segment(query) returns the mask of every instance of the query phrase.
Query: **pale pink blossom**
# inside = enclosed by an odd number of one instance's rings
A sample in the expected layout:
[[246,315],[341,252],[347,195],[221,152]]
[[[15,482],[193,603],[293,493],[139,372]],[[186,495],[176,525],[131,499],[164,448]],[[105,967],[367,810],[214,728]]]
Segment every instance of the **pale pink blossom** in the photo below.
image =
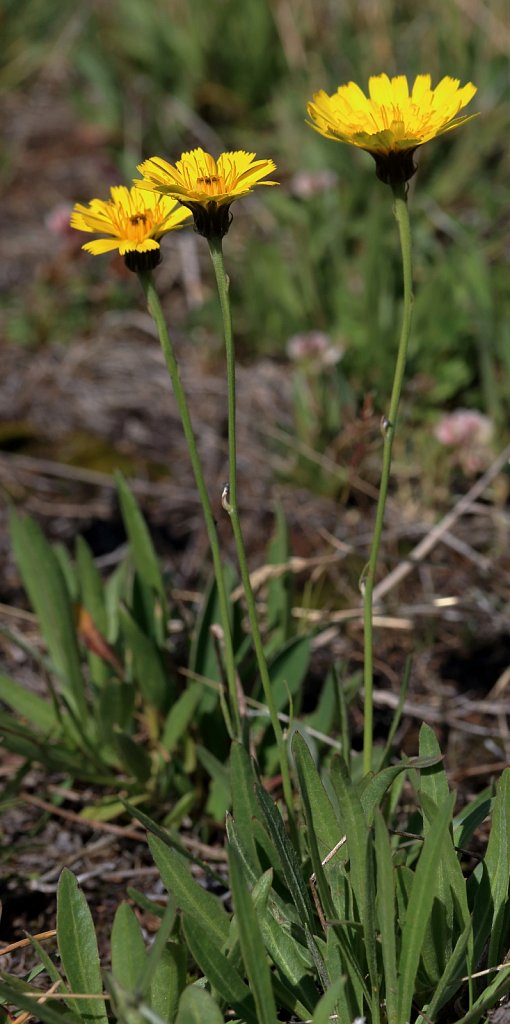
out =
[[319,369],[333,365],[340,361],[344,353],[344,348],[341,344],[333,342],[329,335],[320,331],[310,331],[305,333],[294,335],[287,343],[287,355],[293,362],[304,363],[311,367],[315,366]]
[[452,413],[444,415],[434,427],[434,435],[439,442],[455,451],[455,460],[467,473],[475,473],[486,468],[490,461],[491,455],[491,446],[494,430],[492,421],[486,416],[477,410],[459,409]]

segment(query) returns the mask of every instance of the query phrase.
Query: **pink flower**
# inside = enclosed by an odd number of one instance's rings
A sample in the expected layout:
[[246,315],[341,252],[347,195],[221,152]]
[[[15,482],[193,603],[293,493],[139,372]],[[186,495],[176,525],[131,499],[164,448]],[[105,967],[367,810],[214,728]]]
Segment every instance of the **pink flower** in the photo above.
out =
[[490,460],[491,454],[490,447],[494,430],[492,422],[488,417],[476,410],[460,409],[452,413],[444,415],[434,427],[434,435],[440,443],[455,450],[455,461],[468,473],[475,473],[486,468]]
[[319,331],[310,331],[305,333],[292,336],[287,343],[287,355],[292,362],[306,363],[309,368],[314,366],[318,369],[333,365],[340,361],[344,353],[344,349],[342,345],[334,343],[327,333]]

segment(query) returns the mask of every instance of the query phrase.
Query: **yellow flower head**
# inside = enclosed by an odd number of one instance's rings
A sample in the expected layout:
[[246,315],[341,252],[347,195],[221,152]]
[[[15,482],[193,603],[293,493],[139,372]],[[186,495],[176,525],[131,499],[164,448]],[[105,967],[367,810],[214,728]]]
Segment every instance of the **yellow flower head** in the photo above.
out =
[[342,86],[331,97],[322,90],[316,93],[307,107],[311,127],[324,136],[368,150],[375,159],[378,176],[384,181],[391,183],[407,181],[415,171],[413,155],[416,148],[439,135],[452,130],[476,115],[457,116],[477,92],[472,82],[460,88],[460,80],[445,76],[433,90],[430,74],[418,75],[410,92],[406,75],[389,78],[386,74],[370,77],[368,98],[354,81]]
[[206,237],[223,237],[231,223],[230,206],[234,200],[250,193],[255,185],[274,186],[277,182],[262,179],[276,169],[272,160],[256,160],[255,154],[239,151],[222,153],[217,160],[199,147],[192,151],[182,154],[181,159],[172,165],[162,158],[157,156],[147,160],[137,167],[144,179],[135,181],[135,185],[142,189],[146,189],[177,199],[193,213],[196,230]]
[[111,198],[107,200],[93,199],[88,206],[76,204],[71,215],[70,226],[84,232],[98,233],[108,236],[85,243],[82,248],[95,255],[117,250],[131,270],[145,270],[156,266],[160,259],[160,238],[168,232],[182,226],[191,214],[173,200],[123,186],[113,186],[110,190]]

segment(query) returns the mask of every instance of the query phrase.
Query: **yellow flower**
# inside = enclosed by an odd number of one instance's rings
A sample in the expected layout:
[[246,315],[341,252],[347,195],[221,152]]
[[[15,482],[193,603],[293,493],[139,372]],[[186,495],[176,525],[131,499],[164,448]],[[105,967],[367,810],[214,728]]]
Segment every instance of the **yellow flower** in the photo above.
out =
[[135,185],[142,189],[148,189],[176,199],[193,213],[196,230],[206,237],[223,237],[231,223],[230,206],[234,200],[250,193],[255,185],[273,186],[279,183],[262,179],[276,169],[272,160],[256,160],[255,154],[239,151],[222,153],[217,160],[200,148],[191,151],[182,154],[181,159],[172,165],[162,158],[157,156],[147,160],[137,167],[144,179],[135,181]]
[[476,115],[456,116],[469,102],[477,91],[472,82],[460,88],[460,80],[445,76],[433,90],[430,74],[417,75],[410,94],[407,78],[403,74],[390,79],[386,74],[370,77],[368,98],[354,81],[340,87],[331,97],[322,90],[316,93],[307,107],[311,127],[326,137],[354,145],[370,152],[376,162],[377,174],[384,181],[392,183],[407,181],[415,171],[413,153],[417,147],[438,136],[454,129]]
[[99,233],[108,236],[85,243],[81,248],[95,255],[117,250],[131,270],[152,269],[160,260],[160,238],[168,232],[182,226],[189,216],[189,212],[170,199],[123,186],[113,186],[110,190],[111,198],[107,200],[92,199],[88,206],[76,204],[71,215],[70,226],[84,232]]

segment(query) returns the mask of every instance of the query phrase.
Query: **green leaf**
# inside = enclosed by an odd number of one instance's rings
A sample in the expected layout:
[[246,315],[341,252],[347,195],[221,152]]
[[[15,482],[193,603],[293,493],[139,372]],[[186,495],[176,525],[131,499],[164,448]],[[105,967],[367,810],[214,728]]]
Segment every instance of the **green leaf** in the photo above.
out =
[[60,566],[50,546],[37,523],[29,518],[21,518],[11,512],[11,534],[14,553],[26,589],[37,618],[52,661],[58,674],[60,687],[81,722],[86,724],[88,712],[72,605]]
[[228,766],[224,764],[205,747],[197,744],[196,749],[197,758],[209,775],[212,781],[206,807],[207,811],[216,821],[223,820],[226,812],[230,808],[231,802],[230,780]]
[[[490,895],[489,899],[491,915],[489,948],[487,961],[489,967],[498,964],[505,954],[508,947],[507,937],[510,866],[510,768],[505,768],[498,782],[492,815],[491,831],[484,860]],[[475,903],[475,918],[477,920],[479,907]],[[480,948],[478,935],[476,935],[477,947]],[[480,897],[483,898],[483,892],[480,888]]]
[[174,894],[179,907],[198,923],[199,925],[220,948],[227,942],[229,930],[229,919],[219,900],[193,880],[189,873],[184,858],[155,837],[150,835],[148,842],[154,859],[160,871],[163,882],[168,891]]
[[136,743],[128,734],[119,731],[113,731],[112,738],[113,744],[118,754],[120,760],[125,770],[143,785],[147,783],[151,776],[152,770],[152,761],[150,756],[141,744]]
[[0,699],[19,715],[34,724],[37,728],[39,733],[49,733],[53,730],[60,729],[59,722],[52,703],[29,690],[15,681],[0,673]]
[[[108,631],[108,625],[103,584],[90,548],[84,539],[79,536],[76,542],[76,567],[78,579],[80,602],[90,615],[95,626],[101,635],[106,639]],[[98,654],[88,651],[88,655],[92,678],[99,687],[103,686],[112,674],[112,669]]]
[[150,985],[150,1000],[151,1008],[164,1022],[172,1022],[175,1017],[180,996],[185,985],[186,981],[187,953],[182,942],[171,941],[167,943],[159,956]]
[[389,835],[381,812],[376,810],[374,819],[377,886],[377,918],[382,950],[385,985],[385,998],[388,1024],[399,1024],[398,1009],[397,959],[396,940],[397,929],[395,884],[393,863]]
[[[311,976],[313,965],[309,950],[296,940],[290,932],[291,924],[283,925],[283,918],[271,887],[273,873],[271,869],[260,877],[254,886],[251,893],[265,947],[271,958],[293,993],[293,1002],[286,1005],[294,1012],[303,1012],[305,1017],[309,1015],[315,1004],[317,991]],[[299,1001],[301,1010],[296,1009]]]
[[277,710],[281,710],[288,702],[289,695],[294,696],[300,691],[309,666],[310,656],[310,641],[308,637],[297,637],[290,641],[284,649],[274,658],[269,667],[274,704]]
[[458,939],[455,947],[446,964],[443,974],[435,986],[432,1000],[423,1008],[423,1016],[418,1019],[417,1024],[425,1024],[436,1019],[439,1011],[445,1004],[451,1000],[460,987],[464,984],[463,979],[466,975],[467,967],[467,950],[472,941],[472,921],[468,920],[464,929]]
[[184,913],[183,918],[183,925],[184,935],[192,955],[211,985],[234,1010],[246,1024],[258,1024],[253,996],[239,973],[222,952],[212,934],[204,928],[194,916]]
[[[189,667],[191,672],[210,680],[218,682],[222,682],[222,669],[218,661],[217,649],[211,630],[214,625],[222,627],[222,615],[215,578],[212,578],[205,592],[204,599],[197,617],[189,654]],[[218,703],[218,693],[213,689],[203,692],[201,706],[202,712],[212,712]],[[227,594],[231,592],[236,580],[234,570],[228,565],[223,567],[223,572]],[[229,606],[232,621],[233,609]]]
[[186,737],[187,731],[203,694],[203,687],[198,683],[191,683],[173,704],[166,718],[160,743],[168,753],[172,753],[176,748]]
[[274,802],[258,782],[256,789],[257,798],[261,807],[268,831],[280,859],[286,883],[303,925],[307,924],[310,930],[313,931],[315,924],[314,912],[308,890],[303,879],[300,862],[292,844],[285,830],[281,816]]
[[205,989],[192,985],[186,988],[181,997],[175,1024],[211,1024],[223,1024],[224,1016],[210,994]]
[[[436,987],[448,964],[460,931],[464,929],[470,917],[467,900],[466,885],[449,830],[443,845],[442,856],[437,866],[436,895],[427,929],[422,954],[423,964],[432,986]],[[434,731],[425,723],[420,728],[420,755],[437,759],[437,763],[430,767],[422,768],[420,776],[420,796],[424,814],[424,835],[427,835],[437,814],[438,807],[449,796],[449,787],[443,764],[439,760],[441,753]]]
[[301,793],[306,799],[306,803],[310,816],[308,827],[309,832],[313,834],[316,840],[320,857],[322,861],[338,842],[341,837],[340,825],[330,800],[325,790],[307,744],[299,732],[295,732],[292,743],[292,749],[295,759]]
[[230,881],[242,955],[251,991],[254,997],[257,1010],[258,1024],[276,1024],[276,1007],[272,988],[270,971],[255,909],[243,875],[242,867],[237,854],[233,848],[229,848]]
[[141,584],[141,591],[144,608],[146,625],[151,629],[151,634],[161,645],[164,641],[166,620],[168,615],[164,585],[159,564],[147,525],[135,498],[122,474],[118,471],[115,476],[123,520],[130,544],[132,559]]
[[362,804],[350,779],[348,771],[342,758],[335,755],[331,770],[331,781],[338,800],[343,829],[346,835],[350,867],[349,877],[357,904],[360,922],[364,922],[364,912],[367,903],[366,882],[366,866],[368,827],[365,817]]
[[426,929],[437,889],[437,865],[441,858],[445,842],[449,840],[448,830],[450,825],[455,795],[451,794],[438,809],[436,818],[424,840],[422,850],[414,876],[402,933],[399,986],[399,1020],[408,1021],[414,993],[415,981]]
[[373,775],[366,776],[359,787],[358,792],[368,823],[372,824],[375,809],[380,806],[385,794],[397,777],[404,771],[412,769],[425,769],[442,761],[442,756],[440,752],[437,756],[410,758],[388,767]]
[[121,627],[127,644],[132,653],[134,681],[139,688],[146,703],[162,711],[166,711],[171,703],[174,689],[174,682],[163,663],[159,650],[154,640],[143,632],[126,608],[122,608],[120,612]]
[[131,907],[126,903],[121,903],[117,909],[114,919],[111,936],[111,946],[112,972],[115,980],[125,991],[139,995],[146,994],[138,989],[139,978],[142,972],[146,956],[145,944],[137,918]]
[[313,1024],[330,1024],[338,1012],[338,1001],[341,996],[346,983],[346,978],[342,976],[335,979],[327,990],[321,997],[317,1004],[312,1018]]
[[[57,894],[57,938],[60,957],[72,992],[101,996],[103,990],[96,936],[92,917],[84,895],[79,888],[75,876],[65,867],[59,879]],[[77,1014],[87,1020],[107,1024],[107,1016],[105,1003],[103,999],[82,1002],[69,999],[69,1004]]]
[[230,761],[230,776],[234,783],[232,787],[232,813],[236,827],[236,831],[242,840],[244,854],[254,874],[260,875],[261,867],[254,836],[253,821],[259,813],[259,809],[255,795],[255,786],[258,781],[254,763],[241,743],[233,742],[231,746]]

